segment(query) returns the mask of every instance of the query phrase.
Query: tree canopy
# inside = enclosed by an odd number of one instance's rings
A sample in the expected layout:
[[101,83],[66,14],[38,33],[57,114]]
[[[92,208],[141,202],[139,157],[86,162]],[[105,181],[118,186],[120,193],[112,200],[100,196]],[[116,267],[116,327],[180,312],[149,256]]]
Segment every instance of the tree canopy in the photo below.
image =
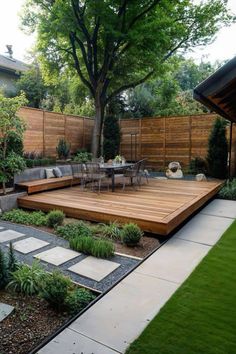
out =
[[165,0],[89,0],[85,1],[73,0],[26,0],[23,18],[23,24],[32,30],[36,29],[38,36],[37,46],[44,69],[44,74],[50,80],[54,79],[58,73],[71,70],[77,73],[83,83],[88,89],[95,102],[95,120],[92,149],[94,154],[98,152],[105,108],[108,103],[118,94],[129,88],[135,87],[148,79],[155,73],[162,73],[165,69],[165,61],[180,49],[185,51],[189,48],[210,43],[220,26],[228,24],[232,19],[227,9],[227,0],[207,0],[197,4],[190,0],[177,0],[173,1]]

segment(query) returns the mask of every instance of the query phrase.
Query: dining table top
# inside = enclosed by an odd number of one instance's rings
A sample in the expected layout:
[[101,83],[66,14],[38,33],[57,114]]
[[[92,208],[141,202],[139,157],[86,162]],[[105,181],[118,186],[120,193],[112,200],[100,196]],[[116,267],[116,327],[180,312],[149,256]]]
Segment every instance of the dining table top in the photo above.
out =
[[115,164],[111,163],[100,163],[100,168],[109,169],[119,169],[131,167],[135,164],[133,163],[119,163]]

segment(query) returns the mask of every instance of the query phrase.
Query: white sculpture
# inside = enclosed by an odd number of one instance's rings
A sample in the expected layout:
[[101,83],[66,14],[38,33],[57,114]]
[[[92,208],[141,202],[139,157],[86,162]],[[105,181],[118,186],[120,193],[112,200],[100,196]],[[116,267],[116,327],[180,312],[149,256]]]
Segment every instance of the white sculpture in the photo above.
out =
[[179,179],[183,178],[183,174],[180,163],[178,162],[171,162],[170,164],[169,162],[168,168],[166,172],[166,176],[169,178],[174,178]]
[[207,179],[205,175],[206,174],[201,173],[199,174],[197,174],[195,178],[197,182],[198,181],[206,181]]

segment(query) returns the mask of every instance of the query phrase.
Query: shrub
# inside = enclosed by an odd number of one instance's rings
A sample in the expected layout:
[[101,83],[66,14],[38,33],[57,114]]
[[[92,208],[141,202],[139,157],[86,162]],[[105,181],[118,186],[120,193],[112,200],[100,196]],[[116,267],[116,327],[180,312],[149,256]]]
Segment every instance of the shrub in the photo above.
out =
[[64,139],[60,139],[56,148],[56,151],[58,155],[59,159],[67,159],[70,153],[70,144]]
[[25,264],[20,265],[16,271],[12,273],[12,279],[8,285],[8,288],[12,289],[14,291],[21,293],[25,295],[31,295],[38,294],[40,289],[40,284],[42,277],[46,274],[45,272],[40,266],[38,261],[34,261],[32,265],[32,266]]
[[92,154],[88,152],[76,152],[78,153],[74,156],[73,160],[80,163],[85,163],[92,160]]
[[220,191],[219,193],[219,197],[223,199],[236,200],[236,179],[231,180],[233,181],[227,181],[223,187]]
[[9,245],[8,260],[8,270],[11,274],[11,272],[15,272],[18,268],[18,263],[15,256],[13,246],[11,241]]
[[107,116],[104,122],[104,127],[103,134],[104,138],[103,143],[103,148],[105,160],[113,159],[115,156],[119,154],[119,151],[121,136],[119,124],[117,117],[114,115],[110,115],[112,116]]
[[82,235],[82,237],[78,237],[70,239],[70,248],[71,248],[76,251],[81,252],[85,254],[91,255],[98,258],[108,258],[114,255],[114,246],[111,241],[97,239],[87,236],[83,237]]
[[207,160],[209,168],[209,174],[213,177],[222,179],[226,178],[227,174],[227,166],[228,150],[228,146],[226,136],[226,122],[222,119],[218,118],[215,122],[209,138]]
[[3,289],[6,285],[8,281],[8,270],[7,261],[5,256],[2,250],[0,248],[0,289]]
[[200,173],[207,174],[208,168],[206,160],[200,157],[195,157],[197,158],[192,159],[189,166],[189,172],[193,174],[198,174]]
[[47,216],[47,224],[49,227],[53,227],[53,228],[63,224],[63,223],[65,216],[63,212],[59,210],[53,210],[49,212]]
[[47,223],[47,217],[44,213],[40,211],[28,212],[21,209],[13,209],[13,210],[6,212],[2,215],[2,219],[6,221],[28,225],[45,226]]
[[69,245],[71,249],[81,252],[85,254],[92,254],[92,250],[94,242],[94,240],[92,237],[88,236],[79,236],[72,238],[69,241]]
[[18,134],[17,132],[13,130],[14,131],[9,131],[7,135],[7,154],[11,152],[15,152],[17,155],[22,156],[23,156],[23,138],[22,134]]
[[91,253],[94,257],[101,258],[109,258],[113,256],[115,251],[114,246],[112,242],[107,240],[97,239],[96,241],[95,239],[92,247],[92,251]]
[[42,281],[41,285],[41,289],[40,296],[47,301],[48,301],[51,306],[56,309],[59,310],[65,307],[65,301],[67,297],[70,288],[72,288],[72,281],[67,277],[62,274],[58,271],[55,271],[51,274],[47,274]]
[[67,308],[69,312],[73,314],[74,313],[81,311],[84,308],[92,301],[95,299],[95,295],[93,295],[91,291],[81,288],[77,288],[69,293],[65,301],[66,308]]
[[134,246],[138,244],[143,234],[142,230],[135,224],[131,223],[124,225],[123,229],[122,230],[122,241],[128,246]]
[[91,236],[92,234],[92,232],[90,228],[85,222],[81,221],[79,221],[79,222],[67,224],[63,226],[58,226],[56,229],[56,233],[66,239],[69,240],[72,238],[80,236]]
[[117,241],[121,240],[121,230],[119,226],[116,222],[115,222],[108,224],[104,224],[101,230],[102,235],[113,240]]

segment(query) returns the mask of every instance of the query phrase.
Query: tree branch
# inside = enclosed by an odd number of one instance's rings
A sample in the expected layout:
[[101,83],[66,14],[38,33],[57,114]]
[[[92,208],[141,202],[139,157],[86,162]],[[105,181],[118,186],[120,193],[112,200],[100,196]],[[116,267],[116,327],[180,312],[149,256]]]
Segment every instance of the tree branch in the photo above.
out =
[[155,1],[151,1],[149,6],[147,7],[141,12],[132,19],[129,25],[129,29],[132,28],[135,23],[143,17],[149,12],[153,9],[154,9],[156,5],[157,5],[162,1],[160,0],[153,0]]
[[142,78],[138,80],[135,82],[128,84],[126,84],[122,86],[116,90],[108,96],[105,102],[106,105],[109,101],[120,93],[130,88],[133,88],[143,83],[148,79],[154,74],[155,70],[154,69],[152,70]]

